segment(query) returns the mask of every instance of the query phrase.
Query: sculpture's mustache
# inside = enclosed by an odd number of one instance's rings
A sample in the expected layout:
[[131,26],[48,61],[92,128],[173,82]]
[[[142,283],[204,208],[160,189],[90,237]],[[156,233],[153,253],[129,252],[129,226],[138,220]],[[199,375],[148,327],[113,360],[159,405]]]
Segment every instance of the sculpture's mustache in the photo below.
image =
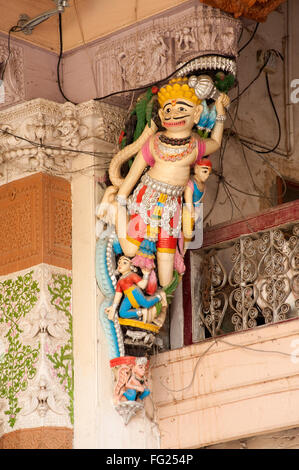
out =
[[170,118],[172,117],[166,118],[164,118],[165,122],[167,120],[173,119],[177,120],[179,119],[183,119],[187,117],[190,117],[190,115],[183,115],[185,116],[181,116]]

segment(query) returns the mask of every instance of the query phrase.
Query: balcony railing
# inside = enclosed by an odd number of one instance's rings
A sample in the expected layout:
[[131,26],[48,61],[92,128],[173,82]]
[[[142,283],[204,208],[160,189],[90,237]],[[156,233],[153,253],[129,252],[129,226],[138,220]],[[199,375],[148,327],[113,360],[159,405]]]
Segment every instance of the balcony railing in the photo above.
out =
[[[206,231],[203,249],[191,252],[191,266],[190,287],[192,302],[192,344],[208,338],[291,319],[299,316],[299,223],[298,218],[299,200],[269,210],[244,220],[222,225]],[[188,311],[184,311],[185,323],[190,325],[190,317],[188,323]]]

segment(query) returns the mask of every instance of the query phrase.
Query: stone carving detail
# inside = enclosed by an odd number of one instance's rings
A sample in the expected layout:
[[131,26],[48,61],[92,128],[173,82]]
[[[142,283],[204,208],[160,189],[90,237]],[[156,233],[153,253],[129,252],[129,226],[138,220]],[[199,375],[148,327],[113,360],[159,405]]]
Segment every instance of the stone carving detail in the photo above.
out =
[[[33,172],[43,171],[70,179],[72,160],[77,157],[80,150],[100,153],[104,142],[115,145],[126,115],[126,111],[118,107],[101,102],[92,101],[76,106],[70,103],[59,104],[43,99],[35,99],[10,108],[0,111],[0,122],[5,123],[0,126],[0,185],[29,175]],[[101,163],[103,167],[108,167],[110,159],[110,154],[102,154]]]
[[[7,65],[5,73],[5,106],[19,102],[25,100],[24,72],[23,55],[23,50],[21,46],[15,45],[11,45],[11,52],[8,64]],[[0,62],[5,62],[8,53],[7,46],[7,39],[0,39]]]
[[0,244],[0,274],[7,274],[43,262],[71,269],[71,230],[72,226],[71,207],[71,195],[69,182],[56,177],[40,173],[0,187],[0,229],[2,234]]
[[[0,336],[5,348],[4,360],[0,363],[0,424],[2,421],[2,433],[6,434],[12,430],[48,426],[58,426],[71,428],[73,423],[73,368],[72,345],[71,288],[71,279],[69,271],[44,264],[40,264],[30,271],[21,271],[9,276],[0,278],[1,286],[5,287],[6,299],[0,314]],[[7,362],[15,352],[16,356],[13,369]],[[24,306],[23,310],[16,307],[20,304]],[[11,376],[13,370],[17,380]],[[18,300],[15,298],[18,291]],[[8,381],[4,380],[7,374]],[[25,292],[29,300],[25,298]],[[24,293],[20,295],[21,289]],[[21,348],[23,357],[20,353]]]
[[225,13],[205,5],[198,5],[183,9],[185,10],[178,12],[171,13],[166,17],[158,17],[128,31],[117,33],[110,39],[104,39],[98,48],[96,58],[96,65],[101,96],[115,91],[133,88],[163,79],[175,70],[179,63],[183,63],[197,56],[202,56],[208,54],[216,54],[236,58],[238,49],[237,42],[240,33],[241,23]]
[[259,22],[263,22],[266,21],[268,15],[274,10],[282,3],[286,0],[199,0],[203,3],[222,10],[226,12],[231,13],[237,18],[241,16],[252,19]]

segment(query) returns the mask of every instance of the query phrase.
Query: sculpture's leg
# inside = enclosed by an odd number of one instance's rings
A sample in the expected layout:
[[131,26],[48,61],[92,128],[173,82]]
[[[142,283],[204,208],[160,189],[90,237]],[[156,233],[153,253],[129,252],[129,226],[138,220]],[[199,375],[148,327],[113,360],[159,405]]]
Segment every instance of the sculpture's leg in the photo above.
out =
[[174,260],[175,255],[174,253],[170,253],[157,251],[158,276],[160,285],[163,287],[167,286],[171,282],[173,278]]
[[135,244],[130,241],[126,238],[127,236],[128,230],[129,216],[125,207],[120,206],[116,205],[116,231],[118,238],[120,244],[123,251],[124,255],[130,257],[130,258],[134,257],[138,249],[139,244]]

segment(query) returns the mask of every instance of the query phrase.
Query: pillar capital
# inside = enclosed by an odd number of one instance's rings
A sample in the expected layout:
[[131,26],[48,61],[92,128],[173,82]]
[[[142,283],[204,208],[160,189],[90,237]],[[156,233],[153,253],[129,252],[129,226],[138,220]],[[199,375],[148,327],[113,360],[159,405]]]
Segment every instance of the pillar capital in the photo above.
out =
[[62,104],[39,98],[10,107],[0,112],[0,185],[19,179],[37,172],[44,172],[70,179],[72,163],[73,159],[80,155],[80,151],[99,152],[105,142],[113,147],[116,142],[124,121],[126,110],[103,102],[91,101],[77,105],[67,102]]

